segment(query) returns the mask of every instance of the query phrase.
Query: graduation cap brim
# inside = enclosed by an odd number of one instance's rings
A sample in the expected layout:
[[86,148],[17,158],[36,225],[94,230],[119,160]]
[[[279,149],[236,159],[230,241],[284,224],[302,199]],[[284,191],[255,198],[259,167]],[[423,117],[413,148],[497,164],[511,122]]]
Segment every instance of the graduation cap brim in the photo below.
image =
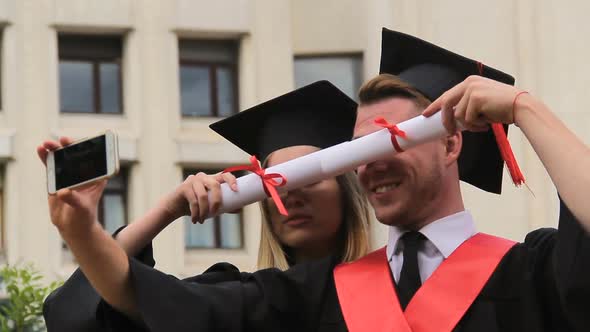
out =
[[356,118],[357,103],[328,81],[318,81],[250,108],[239,113],[211,124],[210,128],[250,155],[256,155],[259,160],[264,160],[274,151],[291,146],[306,145],[324,148],[351,140]]
[[[510,85],[514,85],[514,78],[507,74],[413,36],[383,28],[382,33],[382,47],[380,73],[386,73],[394,75],[412,86],[432,101],[471,75],[480,75]],[[486,132],[478,133],[463,131],[463,147],[458,161],[460,179],[481,189],[490,192],[500,194],[502,185],[503,163],[492,129]],[[509,127],[505,125],[506,133]]]

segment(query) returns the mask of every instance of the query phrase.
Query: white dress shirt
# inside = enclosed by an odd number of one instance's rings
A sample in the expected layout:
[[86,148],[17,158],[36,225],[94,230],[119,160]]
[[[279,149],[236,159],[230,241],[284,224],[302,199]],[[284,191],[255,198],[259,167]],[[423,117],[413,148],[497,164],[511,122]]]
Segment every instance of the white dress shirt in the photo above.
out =
[[[423,227],[420,231],[426,238],[418,251],[418,264],[422,283],[429,278],[439,265],[448,257],[465,241],[477,233],[471,214],[467,211],[463,211],[435,221]],[[405,232],[394,226],[389,226],[389,238],[386,251],[392,273],[397,283],[399,280],[403,262],[403,241],[398,241]]]

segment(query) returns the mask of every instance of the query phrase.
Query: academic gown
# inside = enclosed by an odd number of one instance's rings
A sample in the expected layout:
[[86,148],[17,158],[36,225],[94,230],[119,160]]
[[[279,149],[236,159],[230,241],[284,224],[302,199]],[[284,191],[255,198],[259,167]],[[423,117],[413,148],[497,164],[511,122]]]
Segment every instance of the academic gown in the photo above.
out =
[[[78,269],[67,282],[47,298],[44,305],[44,315],[49,332],[58,331],[126,331],[271,331],[346,331],[340,312],[331,273],[337,262],[335,258],[329,257],[313,263],[298,265],[285,272],[275,269],[260,270],[255,273],[243,273],[229,263],[217,263],[201,275],[182,280],[165,274],[134,258],[129,260],[133,283],[138,291],[137,303],[142,314],[143,324],[134,323],[111,307],[98,296],[82,273]],[[327,313],[331,318],[322,323],[327,328],[317,329],[322,313],[317,310],[323,306],[331,310]]]
[[[300,264],[285,272],[274,269],[261,270],[254,273],[240,273],[229,264],[216,264],[204,275],[182,280],[158,271],[132,257],[130,263],[132,282],[135,288],[136,299],[143,322],[135,325],[100,299],[95,309],[94,324],[104,331],[320,331],[348,331],[339,306],[332,273],[336,260],[332,258],[306,264]],[[502,331],[590,331],[590,239],[566,207],[562,203],[559,229],[541,229],[529,233],[524,242],[516,245],[506,254],[479,295],[454,330],[491,332]],[[57,323],[66,310],[53,308],[72,304],[64,303],[73,300],[60,293],[73,284],[66,284],[46,302],[46,320],[54,323],[48,331],[74,331],[67,326]],[[424,312],[424,319],[428,319],[428,313]],[[80,305],[88,305],[81,300]]]
[[[104,331],[101,321],[97,319],[97,310],[101,301],[100,297],[93,288],[80,269],[76,270],[63,285],[55,290],[45,299],[43,307],[43,314],[48,332],[73,332],[77,331],[92,332]],[[141,250],[135,258],[147,265],[151,266],[155,266],[155,262],[153,258],[153,249],[151,244]],[[124,227],[120,227],[112,236],[116,236]]]

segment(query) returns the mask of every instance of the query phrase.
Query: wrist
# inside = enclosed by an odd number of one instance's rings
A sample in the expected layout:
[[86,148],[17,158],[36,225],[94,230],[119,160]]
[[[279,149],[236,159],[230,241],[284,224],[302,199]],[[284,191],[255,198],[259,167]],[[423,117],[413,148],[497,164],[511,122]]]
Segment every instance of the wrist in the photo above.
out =
[[513,121],[516,126],[519,127],[526,123],[533,113],[535,108],[534,103],[535,99],[529,92],[524,91],[516,95],[513,105]]
[[59,233],[66,243],[71,246],[71,241],[84,241],[93,233],[99,231],[103,231],[102,226],[97,220],[92,222],[81,222],[73,223],[67,227],[58,227]]
[[169,208],[173,205],[169,202],[173,200],[168,197],[164,197],[156,206],[153,212],[156,214],[156,218],[161,221],[164,226],[166,226],[182,216],[174,212],[174,209]]

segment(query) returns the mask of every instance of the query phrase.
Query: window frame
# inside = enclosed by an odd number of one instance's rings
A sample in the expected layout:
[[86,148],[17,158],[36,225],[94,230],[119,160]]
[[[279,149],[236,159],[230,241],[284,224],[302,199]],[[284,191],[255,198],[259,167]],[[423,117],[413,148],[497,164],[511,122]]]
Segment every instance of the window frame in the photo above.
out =
[[[104,38],[121,38],[121,47],[120,54],[114,56],[110,53],[103,50],[103,53],[80,55],[81,54],[73,55],[69,54],[65,55],[59,54],[63,52],[68,53],[76,53],[70,52],[70,48],[67,50],[60,50],[59,39],[58,40],[58,71],[62,61],[72,61],[88,63],[92,65],[92,82],[93,86],[92,91],[92,112],[85,112],[77,110],[73,110],[63,109],[60,100],[60,113],[73,114],[93,114],[120,115],[124,114],[123,103],[124,94],[123,79],[123,36],[115,35],[109,35]],[[100,64],[118,64],[118,69],[117,78],[119,82],[118,92],[119,96],[118,105],[118,112],[102,112],[102,105]],[[83,34],[62,34],[63,37],[71,36],[75,38],[95,38],[100,39],[101,35]],[[59,87],[61,90],[61,77],[59,77]],[[71,45],[66,46],[71,48]]]
[[124,184],[124,189],[115,188],[111,188],[105,187],[103,194],[101,198],[98,203],[98,212],[97,216],[99,222],[103,228],[105,227],[104,222],[104,211],[105,207],[103,198],[105,194],[122,194],[123,207],[124,215],[124,225],[128,225],[129,221],[128,216],[129,216],[128,207],[128,185],[129,171],[128,167],[121,167],[117,176],[121,176]]
[[[206,246],[195,246],[189,245],[185,240],[184,246],[186,250],[243,250],[245,247],[244,214],[243,208],[237,213],[233,215],[238,215],[240,228],[239,230],[240,236],[240,246],[235,248],[231,247],[225,247],[221,246],[221,215],[214,216],[212,221],[213,223],[213,246],[210,247]],[[203,168],[201,171],[197,168],[182,168],[183,177],[183,182],[189,175],[193,175],[199,172],[203,172],[207,174],[212,174],[218,169],[212,168]],[[238,174],[236,177],[241,176],[245,174]],[[184,217],[189,219],[190,217]]]
[[[217,77],[217,70],[221,67],[229,69],[232,74],[232,84],[234,103],[232,111],[228,116],[236,114],[239,112],[239,55],[239,40],[210,40],[202,39],[178,38],[178,44],[179,54],[178,58],[179,68],[179,76],[181,71],[183,66],[205,68],[208,70],[210,87],[209,96],[211,100],[211,106],[210,113],[206,115],[193,115],[183,113],[182,100],[182,86],[179,78],[180,94],[180,109],[181,117],[186,118],[223,117],[219,113],[219,89]],[[189,57],[183,57],[181,54],[182,41],[191,41],[207,43],[208,42],[218,42],[231,41],[236,43],[235,55],[235,61],[218,61],[196,60]]]
[[6,170],[7,168],[5,162],[0,165],[0,254],[3,254],[5,251],[6,239],[5,230],[6,218],[5,220],[6,215],[5,210],[6,205],[5,202],[5,196],[6,192],[5,188],[6,178]]
[[[293,56],[293,69],[294,81],[295,87],[297,82],[295,78],[296,74],[295,69],[295,63],[297,60],[330,59],[350,59],[354,60],[359,61],[360,65],[360,69],[359,74],[357,85],[358,85],[357,90],[361,87],[364,81],[364,73],[363,69],[364,63],[364,53],[361,51],[357,52],[328,53],[315,54],[311,53],[303,54],[298,54]],[[358,96],[356,95],[351,96],[351,98],[357,100]]]
[[3,100],[4,74],[4,59],[3,55],[4,53],[4,40],[5,26],[3,26],[0,22],[0,111],[4,110],[3,109],[3,105],[4,99]]
[[363,52],[359,52],[325,53],[315,54],[313,53],[297,54],[293,56],[294,60],[303,59],[309,59],[336,58],[357,59],[363,61],[364,59]]

